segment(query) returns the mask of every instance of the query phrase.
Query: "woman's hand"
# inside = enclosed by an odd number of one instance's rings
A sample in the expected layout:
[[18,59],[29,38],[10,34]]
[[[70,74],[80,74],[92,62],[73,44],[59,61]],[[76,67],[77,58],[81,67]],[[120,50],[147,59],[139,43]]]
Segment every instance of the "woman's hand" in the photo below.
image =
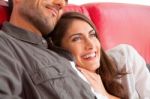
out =
[[95,73],[95,72],[90,71],[86,69],[80,67],[76,67],[78,68],[78,71],[79,69],[82,74],[83,72],[83,74],[89,82],[92,87],[95,91],[96,92],[97,92],[103,95],[107,95],[105,94],[107,93],[102,82],[100,75]]

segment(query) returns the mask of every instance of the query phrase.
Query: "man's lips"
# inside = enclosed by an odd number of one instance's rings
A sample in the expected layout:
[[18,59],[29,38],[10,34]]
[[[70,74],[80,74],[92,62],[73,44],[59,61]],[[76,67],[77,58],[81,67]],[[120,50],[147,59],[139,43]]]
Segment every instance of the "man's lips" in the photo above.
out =
[[53,16],[57,16],[58,14],[58,10],[56,8],[52,7],[45,7],[49,10],[50,14],[51,12]]

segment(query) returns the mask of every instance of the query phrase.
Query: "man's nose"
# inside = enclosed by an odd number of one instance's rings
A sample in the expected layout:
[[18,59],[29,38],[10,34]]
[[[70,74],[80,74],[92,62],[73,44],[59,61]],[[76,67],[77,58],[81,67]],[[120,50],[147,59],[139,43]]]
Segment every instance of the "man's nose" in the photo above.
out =
[[53,0],[53,4],[57,5],[60,9],[61,9],[67,5],[68,0]]

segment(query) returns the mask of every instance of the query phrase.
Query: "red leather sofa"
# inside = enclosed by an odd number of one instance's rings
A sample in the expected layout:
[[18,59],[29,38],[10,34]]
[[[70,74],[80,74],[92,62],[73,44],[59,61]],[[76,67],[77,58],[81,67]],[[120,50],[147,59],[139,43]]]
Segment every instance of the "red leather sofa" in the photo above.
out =
[[[75,11],[80,12],[84,14],[90,18],[94,23],[96,26],[97,27],[102,46],[106,49],[105,50],[109,49],[119,44],[125,43],[128,44],[132,45],[141,55],[145,59],[147,63],[150,63],[150,6],[138,5],[129,4],[113,3],[87,3],[89,4],[77,5],[68,5],[65,9],[65,11]],[[0,26],[6,19],[7,21],[9,17],[7,11],[7,7],[5,6],[0,6]]]
[[2,1],[0,1],[0,29],[1,27],[3,22],[9,19],[8,13],[7,9],[8,11],[7,6],[6,2]]

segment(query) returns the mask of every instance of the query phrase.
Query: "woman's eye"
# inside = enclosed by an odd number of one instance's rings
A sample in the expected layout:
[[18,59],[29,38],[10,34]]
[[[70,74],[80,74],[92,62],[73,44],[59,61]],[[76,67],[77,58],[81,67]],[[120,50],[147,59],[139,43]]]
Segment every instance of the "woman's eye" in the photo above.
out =
[[73,42],[78,41],[82,38],[78,37],[74,37],[72,40]]
[[91,32],[90,37],[97,37],[96,34],[97,33],[92,33]]
[[97,37],[96,32],[93,30],[92,29],[89,33],[89,37]]

